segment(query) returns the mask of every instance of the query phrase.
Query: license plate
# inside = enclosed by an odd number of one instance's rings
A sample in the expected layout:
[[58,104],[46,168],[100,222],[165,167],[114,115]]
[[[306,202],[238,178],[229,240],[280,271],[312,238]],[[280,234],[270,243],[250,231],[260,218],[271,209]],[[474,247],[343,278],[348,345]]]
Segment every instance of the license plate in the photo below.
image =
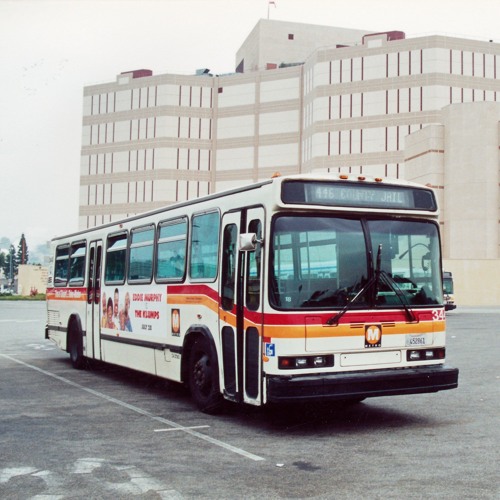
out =
[[425,346],[431,343],[427,340],[427,335],[423,334],[419,335],[407,335],[406,338],[406,346],[411,347]]

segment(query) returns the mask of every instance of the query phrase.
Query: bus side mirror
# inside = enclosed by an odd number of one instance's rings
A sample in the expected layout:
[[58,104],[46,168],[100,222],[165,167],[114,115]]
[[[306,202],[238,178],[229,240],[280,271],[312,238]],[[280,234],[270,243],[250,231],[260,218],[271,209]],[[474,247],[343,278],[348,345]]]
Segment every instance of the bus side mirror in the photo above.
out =
[[258,240],[256,233],[243,233],[239,235],[239,251],[255,251],[256,249],[257,243],[262,243],[262,240]]

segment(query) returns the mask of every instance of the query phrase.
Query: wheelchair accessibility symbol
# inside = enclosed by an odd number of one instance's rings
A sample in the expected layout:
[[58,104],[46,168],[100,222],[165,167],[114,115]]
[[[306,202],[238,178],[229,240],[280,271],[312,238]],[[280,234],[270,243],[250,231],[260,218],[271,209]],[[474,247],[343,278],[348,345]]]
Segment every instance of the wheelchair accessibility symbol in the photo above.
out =
[[273,343],[266,343],[265,346],[265,350],[266,356],[270,357],[274,357],[275,355],[275,344]]

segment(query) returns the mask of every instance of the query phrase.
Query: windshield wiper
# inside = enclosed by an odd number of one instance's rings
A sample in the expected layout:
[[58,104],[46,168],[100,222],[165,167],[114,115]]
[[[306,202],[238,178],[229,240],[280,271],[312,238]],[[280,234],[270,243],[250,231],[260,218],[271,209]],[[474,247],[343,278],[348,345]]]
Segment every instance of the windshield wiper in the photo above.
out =
[[418,322],[412,310],[408,306],[406,302],[404,294],[397,284],[387,272],[383,270],[379,270],[379,276],[382,276],[383,280],[389,288],[393,290],[404,308],[410,323]]
[[377,255],[376,268],[370,279],[366,282],[350,302],[347,303],[340,312],[333,316],[329,318],[326,322],[326,324],[331,325],[337,325],[340,319],[351,307],[354,302],[372,286],[375,285],[375,297],[377,292],[380,275],[382,244],[379,244]]
[[383,281],[395,293],[403,307],[410,323],[418,322],[415,315],[406,302],[404,294],[387,272],[381,269],[381,264],[382,244],[379,244],[377,254],[376,267],[372,276],[354,297],[351,301],[346,304],[341,311],[327,320],[325,324],[332,325],[337,325],[340,319],[351,307],[354,302],[372,286],[374,286],[374,300],[377,296],[380,282]]

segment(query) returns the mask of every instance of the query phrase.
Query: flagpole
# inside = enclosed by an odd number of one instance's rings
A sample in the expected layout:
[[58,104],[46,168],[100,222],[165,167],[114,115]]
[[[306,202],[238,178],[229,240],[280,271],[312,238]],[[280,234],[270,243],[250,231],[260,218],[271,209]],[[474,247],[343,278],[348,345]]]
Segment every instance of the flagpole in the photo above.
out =
[[270,13],[270,6],[272,3],[275,7],[276,9],[276,2],[273,0],[268,0],[267,18],[269,21]]

